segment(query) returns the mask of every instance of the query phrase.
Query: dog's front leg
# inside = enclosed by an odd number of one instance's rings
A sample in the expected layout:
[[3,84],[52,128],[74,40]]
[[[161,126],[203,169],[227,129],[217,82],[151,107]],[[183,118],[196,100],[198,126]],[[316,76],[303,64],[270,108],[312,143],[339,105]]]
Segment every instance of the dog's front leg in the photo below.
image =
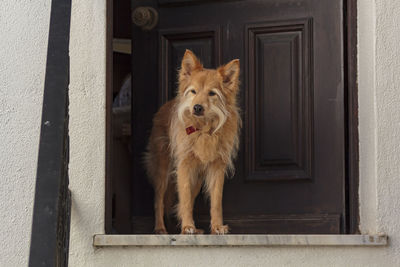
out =
[[196,229],[193,218],[193,213],[194,197],[192,197],[193,181],[196,176],[196,168],[193,164],[193,161],[185,160],[178,165],[177,172],[177,188],[179,200],[178,207],[178,214],[181,224],[181,234],[200,234],[204,232],[200,229]]
[[223,163],[217,162],[212,164],[211,164],[208,170],[207,179],[206,181],[207,185],[208,193],[210,197],[211,232],[211,234],[221,234],[219,235],[227,234],[229,229],[228,225],[223,225],[223,219],[222,202],[224,179],[226,167]]

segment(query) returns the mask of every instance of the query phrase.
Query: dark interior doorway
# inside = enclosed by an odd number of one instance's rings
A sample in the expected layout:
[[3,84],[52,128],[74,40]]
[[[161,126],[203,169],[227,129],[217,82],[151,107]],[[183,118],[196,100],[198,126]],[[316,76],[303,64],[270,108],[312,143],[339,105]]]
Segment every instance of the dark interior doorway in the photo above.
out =
[[[356,190],[357,184],[357,133],[354,129],[356,122],[355,88],[354,19],[355,1],[331,0],[302,0],[298,1],[266,0],[229,1],[171,0],[155,0],[133,1],[115,1],[112,13],[113,34],[108,37],[113,40],[112,69],[108,80],[112,89],[108,91],[108,152],[106,228],[107,233],[151,233],[153,225],[153,191],[147,181],[141,159],[151,127],[152,116],[162,104],[175,96],[176,71],[185,49],[191,49],[200,57],[206,67],[214,67],[238,57],[242,66],[240,99],[244,124],[235,177],[227,181],[224,191],[224,217],[234,233],[293,233],[334,234],[355,232],[357,228]],[[139,8],[153,8],[158,15],[156,27],[150,30],[132,23],[131,13]],[[208,203],[200,197],[196,200],[195,213],[196,224],[208,230]],[[132,71],[132,101],[123,101]]]

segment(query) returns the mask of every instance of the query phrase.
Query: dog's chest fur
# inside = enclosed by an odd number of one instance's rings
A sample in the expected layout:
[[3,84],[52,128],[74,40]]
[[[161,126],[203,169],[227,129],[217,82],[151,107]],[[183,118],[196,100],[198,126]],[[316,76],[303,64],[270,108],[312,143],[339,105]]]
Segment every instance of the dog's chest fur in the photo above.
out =
[[188,138],[193,138],[192,142],[193,144],[192,148],[192,152],[201,162],[205,164],[214,161],[220,156],[218,152],[220,148],[220,144],[218,136],[214,135],[212,135],[199,131],[195,133],[195,136],[188,136]]
[[221,160],[226,163],[230,163],[234,146],[236,131],[226,131],[228,127],[229,129],[231,124],[235,124],[234,118],[233,120],[228,120],[226,124],[216,133],[212,133],[212,126],[207,125],[199,126],[195,126],[193,127],[200,129],[188,135],[185,130],[185,126],[176,120],[175,122],[176,128],[171,133],[171,138],[174,139],[172,143],[176,146],[174,149],[174,157],[179,158],[184,155],[192,155],[196,158],[203,164],[207,165],[209,163],[217,160]]

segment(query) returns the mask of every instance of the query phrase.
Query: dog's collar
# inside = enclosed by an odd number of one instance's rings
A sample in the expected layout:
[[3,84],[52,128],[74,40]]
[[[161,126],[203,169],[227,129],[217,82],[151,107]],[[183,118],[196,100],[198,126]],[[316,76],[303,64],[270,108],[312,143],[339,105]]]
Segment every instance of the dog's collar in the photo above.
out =
[[188,136],[189,135],[199,130],[199,129],[192,126],[190,126],[186,128],[186,132]]

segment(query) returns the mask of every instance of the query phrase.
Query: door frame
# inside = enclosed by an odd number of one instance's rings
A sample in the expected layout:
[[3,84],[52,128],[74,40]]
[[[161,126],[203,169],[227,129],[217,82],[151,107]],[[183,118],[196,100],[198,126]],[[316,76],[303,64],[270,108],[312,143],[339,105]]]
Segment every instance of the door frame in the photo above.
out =
[[345,177],[346,217],[345,232],[349,234],[360,234],[359,223],[360,219],[359,212],[359,141],[358,121],[359,117],[358,112],[358,85],[357,81],[358,77],[357,60],[357,0],[343,0],[344,57],[344,79],[345,121],[345,138],[346,150],[345,159],[346,173]]
[[105,149],[105,196],[105,234],[111,234],[112,232],[113,203],[112,171],[111,173],[112,161],[111,155],[112,149],[112,131],[111,133],[112,123],[111,121],[112,117],[113,89],[113,0],[106,0],[106,125],[105,129],[106,133],[105,138],[106,138],[105,143],[106,144]]
[[[343,221],[343,229],[345,234],[359,234],[359,223],[360,219],[359,212],[359,143],[358,120],[358,92],[357,75],[358,71],[357,66],[357,0],[343,0],[343,35],[344,88],[345,118],[345,188],[344,186],[345,206],[344,208],[346,217]],[[113,206],[113,193],[111,171],[111,154],[112,142],[111,129],[112,107],[113,55],[113,0],[106,0],[106,93],[106,150],[105,199],[105,234],[113,234],[112,224]],[[131,218],[125,218],[127,221]]]

